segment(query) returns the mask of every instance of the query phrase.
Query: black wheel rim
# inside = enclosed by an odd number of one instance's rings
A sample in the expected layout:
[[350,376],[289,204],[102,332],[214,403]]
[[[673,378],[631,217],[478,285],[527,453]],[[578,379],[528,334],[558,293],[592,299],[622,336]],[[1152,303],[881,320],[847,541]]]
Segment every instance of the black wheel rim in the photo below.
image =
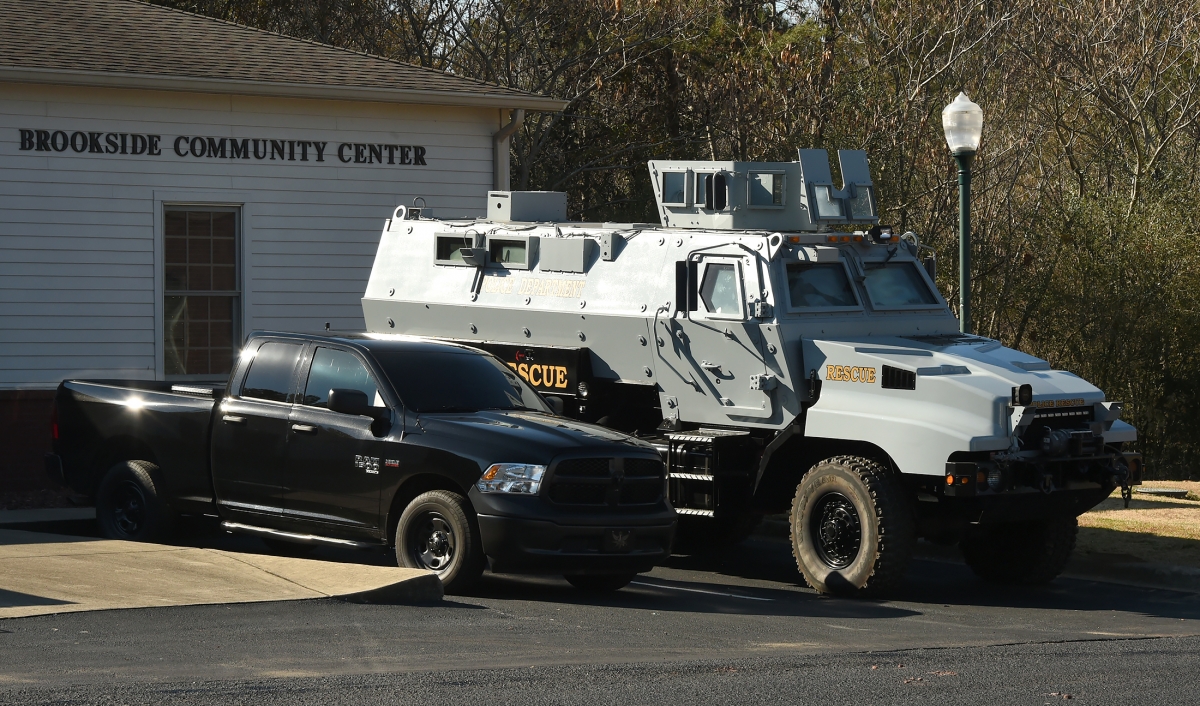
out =
[[843,569],[851,565],[858,555],[861,547],[862,533],[861,525],[857,510],[851,500],[840,493],[827,493],[817,501],[812,515],[811,531],[817,553],[821,560],[832,569]]
[[123,481],[114,488],[111,497],[111,508],[114,527],[119,533],[130,536],[136,535],[146,524],[146,504],[144,495],[140,487],[132,481]]
[[410,536],[409,546],[410,554],[418,566],[440,573],[446,571],[453,562],[457,546],[456,536],[450,523],[442,514],[435,512],[426,512],[415,519]]

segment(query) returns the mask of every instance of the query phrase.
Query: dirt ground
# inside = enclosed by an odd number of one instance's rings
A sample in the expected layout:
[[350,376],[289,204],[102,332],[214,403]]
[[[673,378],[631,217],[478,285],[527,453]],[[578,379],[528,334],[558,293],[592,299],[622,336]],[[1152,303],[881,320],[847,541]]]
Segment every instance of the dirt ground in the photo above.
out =
[[1077,551],[1082,554],[1115,560],[1161,563],[1200,569],[1200,481],[1145,481],[1144,488],[1158,487],[1188,489],[1188,500],[1152,496],[1135,492],[1129,508],[1125,509],[1118,491],[1094,509],[1079,518],[1080,529]]

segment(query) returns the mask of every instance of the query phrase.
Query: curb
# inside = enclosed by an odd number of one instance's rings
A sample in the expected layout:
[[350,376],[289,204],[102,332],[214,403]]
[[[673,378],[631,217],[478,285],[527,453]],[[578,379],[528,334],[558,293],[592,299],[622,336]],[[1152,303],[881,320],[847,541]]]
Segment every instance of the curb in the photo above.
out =
[[431,574],[406,579],[390,585],[367,591],[341,595],[331,596],[351,603],[374,604],[431,604],[440,602],[445,595],[441,579],[435,574]]

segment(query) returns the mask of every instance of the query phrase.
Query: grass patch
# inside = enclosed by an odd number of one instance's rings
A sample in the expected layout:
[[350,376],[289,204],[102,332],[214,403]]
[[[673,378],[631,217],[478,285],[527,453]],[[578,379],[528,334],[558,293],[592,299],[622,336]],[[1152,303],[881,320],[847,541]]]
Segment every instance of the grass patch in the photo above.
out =
[[1127,510],[1118,491],[1092,510],[1079,517],[1080,528],[1078,551],[1098,559],[1105,557],[1134,561],[1161,563],[1200,568],[1200,481],[1146,481],[1145,487],[1185,488],[1189,491],[1188,499],[1172,499],[1135,493]]

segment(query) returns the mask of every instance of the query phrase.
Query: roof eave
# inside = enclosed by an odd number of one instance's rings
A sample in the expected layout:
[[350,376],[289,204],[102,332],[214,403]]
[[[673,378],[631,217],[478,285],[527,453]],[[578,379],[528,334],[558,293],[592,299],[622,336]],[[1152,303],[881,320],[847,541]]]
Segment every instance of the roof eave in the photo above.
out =
[[208,93],[409,104],[516,109],[547,112],[561,111],[568,105],[568,101],[532,94],[514,95],[481,91],[445,91],[410,89],[393,89],[350,86],[246,81],[163,75],[0,66],[0,81],[113,88],[126,88],[201,93]]

